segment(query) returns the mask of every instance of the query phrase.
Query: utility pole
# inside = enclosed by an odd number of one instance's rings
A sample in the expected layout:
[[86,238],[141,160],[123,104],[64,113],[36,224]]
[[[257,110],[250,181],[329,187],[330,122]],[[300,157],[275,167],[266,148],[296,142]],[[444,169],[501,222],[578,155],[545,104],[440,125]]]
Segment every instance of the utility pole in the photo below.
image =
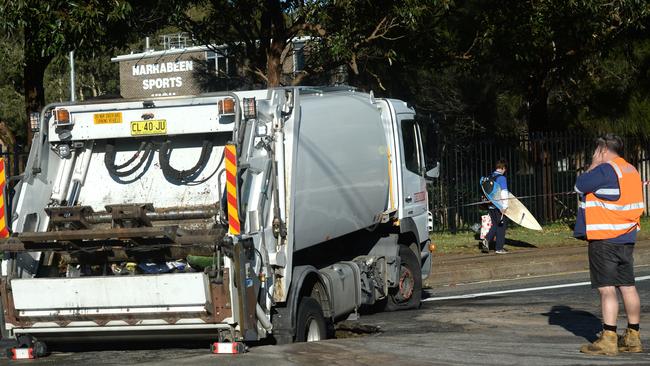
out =
[[70,71],[70,101],[74,102],[75,100],[75,80],[74,59],[74,51],[70,51],[69,55]]

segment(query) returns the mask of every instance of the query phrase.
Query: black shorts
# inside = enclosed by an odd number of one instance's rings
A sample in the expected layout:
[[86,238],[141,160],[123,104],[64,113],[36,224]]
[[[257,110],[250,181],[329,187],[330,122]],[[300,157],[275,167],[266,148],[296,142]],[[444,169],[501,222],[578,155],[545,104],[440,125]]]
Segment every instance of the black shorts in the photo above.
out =
[[631,286],[635,284],[634,269],[633,244],[615,244],[604,241],[590,241],[588,248],[590,275],[592,288],[596,288],[608,286]]

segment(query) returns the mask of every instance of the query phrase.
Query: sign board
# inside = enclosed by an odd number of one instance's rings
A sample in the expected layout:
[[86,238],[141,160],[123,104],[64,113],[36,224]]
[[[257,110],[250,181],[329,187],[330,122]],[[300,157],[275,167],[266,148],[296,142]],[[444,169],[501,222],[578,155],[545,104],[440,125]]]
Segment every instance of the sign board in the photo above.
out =
[[125,98],[136,98],[166,96],[196,95],[203,92],[194,75],[201,68],[199,64],[206,61],[206,53],[202,51],[179,54],[161,55],[136,59],[123,60],[119,62],[121,95]]

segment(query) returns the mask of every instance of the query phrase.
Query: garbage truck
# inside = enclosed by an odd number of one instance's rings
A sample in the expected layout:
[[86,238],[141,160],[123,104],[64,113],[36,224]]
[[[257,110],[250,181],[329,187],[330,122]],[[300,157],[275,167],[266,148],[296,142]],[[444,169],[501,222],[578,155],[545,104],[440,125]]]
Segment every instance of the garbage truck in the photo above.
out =
[[0,242],[3,257],[0,290],[3,312],[2,336],[41,342],[112,337],[201,337],[246,342],[268,339],[278,343],[321,340],[331,336],[335,322],[355,316],[365,305],[391,310],[419,308],[423,280],[431,269],[429,232],[432,228],[426,183],[437,172],[425,155],[424,127],[405,101],[378,98],[351,88],[292,87],[178,97],[49,104],[33,121],[34,136],[24,173],[19,177],[5,215],[12,234]]

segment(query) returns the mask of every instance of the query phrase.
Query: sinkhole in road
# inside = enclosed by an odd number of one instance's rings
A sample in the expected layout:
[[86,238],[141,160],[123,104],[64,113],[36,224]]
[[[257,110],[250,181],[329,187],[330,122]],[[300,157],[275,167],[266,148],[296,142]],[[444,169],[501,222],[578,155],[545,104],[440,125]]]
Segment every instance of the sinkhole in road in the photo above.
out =
[[375,334],[378,334],[382,332],[381,328],[377,326],[360,323],[359,321],[354,321],[347,320],[340,322],[335,325],[335,338],[339,339],[350,338],[356,338],[363,337]]

